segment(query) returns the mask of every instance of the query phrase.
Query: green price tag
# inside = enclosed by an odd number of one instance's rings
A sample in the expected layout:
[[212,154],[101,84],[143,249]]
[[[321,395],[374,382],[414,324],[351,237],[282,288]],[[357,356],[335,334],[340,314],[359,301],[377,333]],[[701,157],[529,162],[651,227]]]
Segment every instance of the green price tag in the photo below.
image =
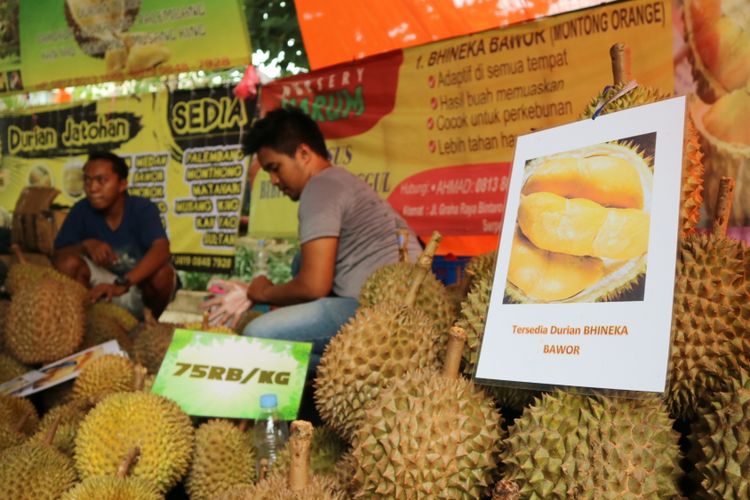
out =
[[279,416],[284,420],[294,420],[297,415],[303,391],[312,343],[284,341],[176,329],[172,341],[155,380],[152,391],[176,401],[188,415],[249,419],[258,418],[260,411],[260,396],[264,394],[277,394]]

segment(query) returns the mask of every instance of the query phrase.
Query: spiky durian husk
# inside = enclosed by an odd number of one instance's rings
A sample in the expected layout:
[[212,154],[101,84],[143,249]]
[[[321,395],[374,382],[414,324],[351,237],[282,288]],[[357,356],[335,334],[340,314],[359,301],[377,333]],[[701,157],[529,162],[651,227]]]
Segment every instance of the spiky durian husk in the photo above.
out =
[[376,398],[381,389],[393,379],[402,376],[407,371],[438,366],[440,362],[437,353],[437,334],[433,327],[433,322],[419,309],[391,302],[383,302],[371,307],[360,307],[354,317],[343,326],[327,345],[317,370],[314,398],[319,414],[327,424],[347,440],[351,440],[353,434],[364,418],[364,407],[370,401]]
[[24,444],[14,447],[8,448],[0,452],[0,483],[4,497],[16,500],[56,500],[76,483],[76,474],[71,460],[53,447],[41,444]]
[[111,476],[99,476],[86,479],[64,494],[61,500],[157,500],[164,499],[164,495],[160,494],[152,482],[142,478],[130,477],[122,478]]
[[138,320],[127,310],[115,304],[104,302],[99,302],[88,308],[86,320],[86,330],[82,347],[86,348],[94,346],[113,339],[117,340],[119,346],[123,349],[129,352],[132,350],[132,341],[128,335],[129,332],[138,325]]
[[[484,332],[494,275],[490,273],[484,273],[474,280],[472,288],[462,305],[461,312],[457,325],[463,328],[467,335],[463,353],[462,373],[469,378],[473,377],[476,367],[480,348]],[[490,386],[486,388],[487,392],[493,396],[499,405],[519,409],[532,401],[538,393],[534,391],[509,387]]]
[[134,364],[126,357],[118,355],[103,355],[84,365],[79,376],[75,381],[73,387],[73,398],[82,401],[90,401],[95,403],[111,393],[134,390],[135,378]]
[[340,459],[336,462],[333,472],[330,476],[334,479],[336,485],[335,488],[339,491],[346,493],[347,497],[354,498],[354,488],[353,479],[356,471],[357,463],[350,449],[350,450],[343,454]]
[[702,409],[691,436],[697,451],[696,469],[701,481],[701,498],[750,498],[750,377],[747,372],[743,372],[739,379],[733,380],[730,390],[716,395],[709,408]]
[[454,305],[460,316],[461,304],[465,300],[473,285],[476,281],[488,275],[491,281],[495,271],[495,265],[497,257],[497,251],[492,251],[472,257],[467,263],[462,276],[458,283],[452,288],[453,294]]
[[5,340],[5,333],[7,318],[9,313],[11,301],[7,300],[0,300],[0,351],[6,351]]
[[31,370],[30,368],[24,365],[8,354],[0,353],[0,383],[2,383],[22,375]]
[[[408,294],[409,289],[413,281],[413,274],[419,269],[417,265],[404,262],[400,262],[381,267],[372,273],[365,282],[360,292],[359,303],[361,307],[368,307],[386,301],[401,302]],[[417,295],[415,306],[427,314],[434,322],[436,330],[443,334],[441,344],[447,344],[447,333],[455,318],[456,312],[450,297],[444,285],[431,272],[426,275]],[[443,345],[441,352],[445,349]]]
[[664,405],[655,396],[639,400],[575,395],[558,391],[553,394],[545,394],[518,419],[510,429],[501,456],[504,466],[504,478],[518,484],[522,498],[538,499],[559,498],[671,498],[677,495],[677,479],[680,475],[678,436],[673,430]]
[[212,499],[237,484],[252,484],[255,478],[255,463],[254,452],[249,435],[230,422],[223,420],[211,420],[198,427],[195,436],[195,450],[193,460],[185,482],[186,490],[192,500]]
[[133,355],[136,362],[146,367],[149,374],[156,374],[160,367],[164,357],[172,340],[175,327],[176,326],[162,323],[151,324],[147,323],[142,323],[134,332],[133,351]]
[[[317,475],[329,475],[336,473],[337,463],[348,448],[348,444],[339,437],[332,429],[325,427],[315,427],[312,434],[312,438],[310,446],[310,473]],[[291,458],[288,443],[278,454],[275,460],[271,466],[270,473],[275,474],[288,475]]]
[[219,496],[218,500],[245,500],[249,499],[258,500],[343,500],[349,497],[346,494],[336,489],[336,482],[331,478],[312,475],[306,488],[293,492],[288,485],[288,479],[282,475],[272,475],[254,485],[236,485]]
[[[698,132],[692,119],[687,119],[683,148],[683,159],[680,214],[680,229],[683,235],[692,234],[695,230],[700,218],[700,212],[703,201],[704,175],[703,156]],[[606,105],[602,111],[603,114],[619,111],[641,105],[652,103],[668,98],[672,96],[650,87],[639,86],[631,91]],[[600,99],[607,99],[617,94],[627,83],[623,83],[611,87],[606,91],[593,99],[582,114],[581,118],[590,118],[593,114]]]
[[27,435],[14,429],[13,427],[5,424],[0,424],[0,451],[10,447],[22,444],[28,437]]
[[67,286],[57,279],[45,278],[38,282],[23,287],[17,292],[12,301],[6,325],[6,343],[8,350],[15,358],[24,363],[29,364],[52,362],[76,352],[83,338],[85,327],[85,311],[86,289],[81,285],[72,281]]
[[124,456],[134,447],[140,447],[140,456],[136,465],[131,468],[130,475],[152,480],[160,492],[164,493],[177,483],[187,472],[192,457],[194,433],[190,418],[171,400],[151,393],[141,392],[124,392],[110,395],[100,402],[86,417],[78,429],[75,452],[76,469],[82,479],[99,475],[114,475]]
[[497,455],[499,451],[501,417],[494,407],[494,402],[480,388],[461,378],[448,378],[433,370],[419,370],[393,380],[366,411],[364,422],[356,432],[352,452],[357,464],[353,483],[358,495],[370,498],[388,498],[409,499],[442,497],[449,498],[480,498],[494,482],[492,475],[497,466]]
[[73,401],[50,409],[42,418],[36,432],[28,441],[31,442],[42,443],[47,437],[50,427],[57,421],[58,425],[54,435],[52,445],[65,454],[72,457],[73,455],[78,427],[88,411],[89,407],[77,401]]
[[39,424],[39,417],[37,411],[32,402],[25,398],[18,397],[0,394],[0,425],[5,425],[15,429],[21,418],[27,418],[21,430],[24,434],[29,435],[33,433]]
[[34,284],[44,279],[54,277],[56,273],[52,267],[31,263],[23,263],[17,262],[11,266],[6,277],[5,284],[6,289],[13,297],[22,287]]
[[712,235],[692,235],[681,240],[677,268],[672,328],[673,336],[669,367],[669,383],[667,402],[673,416],[689,419],[693,417],[697,408],[710,402],[714,394],[728,389],[732,378],[738,378],[741,368],[750,366],[750,338],[747,334],[747,320],[750,316],[750,305],[744,292],[745,282],[743,259],[747,248],[740,242]]

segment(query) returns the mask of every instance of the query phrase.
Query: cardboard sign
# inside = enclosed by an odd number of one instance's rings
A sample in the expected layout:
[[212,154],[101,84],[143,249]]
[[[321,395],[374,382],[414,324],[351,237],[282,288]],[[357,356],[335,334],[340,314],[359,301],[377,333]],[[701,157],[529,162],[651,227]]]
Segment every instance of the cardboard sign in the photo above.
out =
[[279,415],[282,419],[289,420],[296,418],[302,395],[312,343],[291,342],[176,329],[171,343],[154,383],[152,391],[174,400],[190,415],[249,419],[259,417],[259,403],[261,395],[272,393],[277,394]]
[[669,355],[676,258],[685,112],[684,96],[519,137],[513,168],[490,305],[475,378],[502,385],[566,386],[661,393],[665,388]]
[[115,355],[128,356],[125,352],[121,350],[116,340],[106,342],[79,352],[44,366],[37,370],[30,371],[25,374],[0,384],[0,394],[22,397],[41,391],[78,377],[83,367],[95,359],[105,355]]

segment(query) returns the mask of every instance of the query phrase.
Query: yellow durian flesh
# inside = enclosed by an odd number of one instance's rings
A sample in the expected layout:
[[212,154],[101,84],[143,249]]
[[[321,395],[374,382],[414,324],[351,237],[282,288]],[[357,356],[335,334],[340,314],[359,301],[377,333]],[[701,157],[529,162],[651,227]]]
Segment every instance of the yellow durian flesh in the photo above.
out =
[[566,299],[576,294],[600,280],[604,275],[604,264],[600,259],[589,257],[580,257],[541,250],[533,245],[517,231],[514,238],[508,273],[508,281],[523,291],[528,298],[544,302]]

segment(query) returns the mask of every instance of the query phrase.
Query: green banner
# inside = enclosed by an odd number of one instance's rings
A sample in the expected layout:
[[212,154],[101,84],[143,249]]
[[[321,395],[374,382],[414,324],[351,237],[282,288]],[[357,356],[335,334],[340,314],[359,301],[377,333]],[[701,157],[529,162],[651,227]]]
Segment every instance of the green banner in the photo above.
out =
[[[175,73],[196,70],[218,69],[249,64],[251,51],[244,15],[239,0],[122,0],[116,1],[84,0],[11,0],[0,7],[0,22],[12,32],[9,36],[15,43],[0,41],[0,69],[6,82],[5,90],[0,77],[0,91],[46,89]],[[17,78],[12,80],[13,71],[19,71]]]
[[260,413],[260,395],[273,393],[277,395],[279,415],[284,420],[296,419],[301,400],[312,344],[301,342],[291,342],[177,329],[154,383],[152,391],[174,400],[189,415],[248,419],[257,418]]

